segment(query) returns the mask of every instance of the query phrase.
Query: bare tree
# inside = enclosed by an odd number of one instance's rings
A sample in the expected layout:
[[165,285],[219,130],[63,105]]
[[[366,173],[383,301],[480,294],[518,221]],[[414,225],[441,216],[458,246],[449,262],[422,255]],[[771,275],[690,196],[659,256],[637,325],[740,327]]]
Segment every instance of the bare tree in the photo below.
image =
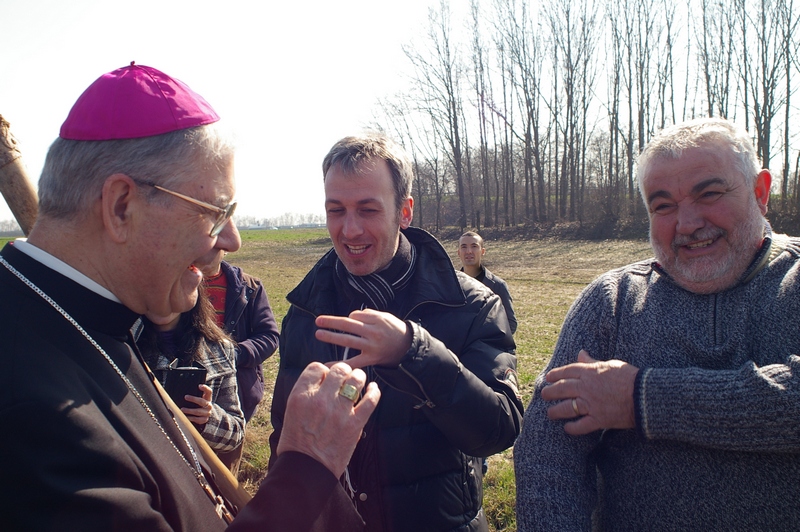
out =
[[473,29],[472,49],[474,84],[478,114],[479,140],[479,158],[481,173],[481,179],[483,195],[483,205],[485,225],[489,226],[493,225],[488,145],[488,135],[489,121],[487,115],[487,108],[486,99],[491,97],[491,92],[488,87],[487,80],[487,58],[486,47],[481,38],[480,28],[482,19],[478,1],[471,0],[470,4],[471,18]]
[[783,54],[785,75],[784,132],[783,166],[781,180],[781,204],[785,207],[789,194],[790,154],[791,156],[790,136],[792,88],[793,73],[797,71],[799,43],[797,39],[797,30],[800,19],[795,15],[794,0],[783,0],[781,7],[781,41],[784,48]]
[[503,47],[509,60],[509,66],[516,74],[516,82],[513,87],[520,105],[523,124],[523,133],[514,132],[515,136],[523,143],[523,171],[525,187],[525,217],[530,220],[543,220],[547,217],[545,185],[544,178],[540,116],[540,96],[541,70],[543,61],[542,44],[539,33],[531,28],[533,18],[528,1],[524,0],[518,3],[510,0],[501,0],[496,2],[500,30],[504,36]]
[[677,122],[677,116],[675,108],[675,77],[674,73],[675,59],[673,53],[675,45],[676,34],[673,30],[673,26],[675,22],[677,6],[669,0],[663,0],[663,13],[664,17],[666,57],[662,67],[659,71],[659,89],[660,111],[659,128],[664,128],[667,123],[673,123]]
[[620,123],[620,98],[624,50],[619,17],[619,2],[607,2],[607,16],[609,21],[611,33],[611,44],[606,53],[611,57],[611,66],[608,72],[609,101],[607,106],[608,126],[607,171],[606,169],[607,185],[604,194],[605,199],[602,203],[604,210],[603,216],[606,220],[615,221],[619,215],[619,203],[621,194],[622,180],[620,176],[620,142],[621,138]]
[[559,128],[564,151],[561,160],[561,171],[559,193],[559,212],[561,216],[568,216],[571,221],[576,219],[579,206],[583,161],[585,154],[586,119],[585,115],[588,110],[588,94],[592,87],[594,78],[590,70],[593,60],[594,45],[596,41],[597,10],[593,0],[556,0],[545,7],[545,14],[557,56],[555,63],[560,63],[558,72],[553,78],[563,77],[562,87],[564,102],[564,115]]
[[[420,227],[425,227],[424,223],[428,197],[427,191],[423,183],[422,169],[426,160],[439,155],[428,150],[428,134],[421,131],[421,127],[413,121],[420,116],[414,114],[414,108],[411,98],[408,94],[397,93],[393,98],[379,101],[379,105],[384,114],[384,121],[378,120],[378,124],[385,123],[385,127],[381,125],[376,126],[376,129],[385,130],[392,133],[394,138],[398,139],[411,155],[414,168],[414,179],[412,195],[415,199],[414,208],[414,223]],[[422,139],[426,141],[421,144]]]
[[699,46],[699,55],[705,86],[707,109],[708,116],[716,116],[729,117],[730,96],[732,92],[733,62],[735,51],[734,30],[735,26],[734,15],[729,5],[713,0],[700,0],[701,6],[701,25],[697,26]]
[[458,224],[463,230],[466,226],[467,212],[464,178],[464,156],[462,144],[462,104],[460,88],[461,71],[456,52],[451,41],[450,12],[448,3],[444,0],[440,0],[438,10],[429,10],[428,47],[427,53],[409,48],[404,51],[415,67],[416,80],[427,97],[426,107],[434,121],[436,131],[441,134],[449,148],[447,154],[454,169],[460,212]]
[[[785,48],[781,40],[781,24],[772,22],[782,20],[782,0],[759,0],[759,8],[752,16],[746,13],[743,19],[743,36],[749,29],[753,30],[752,42],[743,41],[745,63],[744,74],[750,82],[749,87],[749,96],[752,100],[748,114],[752,114],[755,130],[757,151],[764,167],[769,167],[772,154],[772,139],[773,121],[785,99],[778,91],[786,74],[784,56]],[[751,49],[753,56],[748,54]]]

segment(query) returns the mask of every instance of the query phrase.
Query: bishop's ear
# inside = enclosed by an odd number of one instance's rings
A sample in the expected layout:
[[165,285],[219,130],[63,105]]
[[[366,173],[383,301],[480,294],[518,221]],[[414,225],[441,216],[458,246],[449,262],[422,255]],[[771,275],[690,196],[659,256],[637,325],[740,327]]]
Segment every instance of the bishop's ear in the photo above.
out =
[[127,239],[130,228],[132,209],[135,209],[136,184],[129,176],[122,174],[113,174],[107,178],[103,185],[101,197],[101,206],[104,228],[114,242],[123,242]]

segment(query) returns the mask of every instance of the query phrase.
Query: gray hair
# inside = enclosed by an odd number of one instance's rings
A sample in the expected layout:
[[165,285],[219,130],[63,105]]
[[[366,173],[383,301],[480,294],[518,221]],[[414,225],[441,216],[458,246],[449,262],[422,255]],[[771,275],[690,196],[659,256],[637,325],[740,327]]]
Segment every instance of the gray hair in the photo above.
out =
[[202,169],[215,168],[223,172],[234,153],[233,137],[216,123],[149,137],[134,139],[99,141],[82,141],[59,138],[54,141],[48,152],[39,182],[39,214],[62,220],[74,219],[89,211],[93,202],[100,198],[103,185],[108,177],[116,173],[124,174],[135,180],[153,182],[164,186],[185,181]]
[[668,159],[677,159],[681,157],[684,150],[709,145],[717,147],[721,150],[728,150],[733,157],[734,167],[740,172],[748,186],[752,187],[761,168],[752,140],[746,131],[727,119],[717,118],[700,118],[664,128],[648,144],[637,159],[636,177],[643,200],[647,204],[643,188],[644,182],[654,161]]
[[343,172],[350,175],[358,174],[360,164],[371,159],[381,159],[387,162],[391,172],[396,204],[398,211],[402,206],[403,201],[410,196],[413,177],[413,171],[410,159],[406,151],[397,143],[383,133],[371,131],[357,136],[349,136],[342,139],[335,144],[324,158],[322,168],[324,177],[332,166],[338,165]]

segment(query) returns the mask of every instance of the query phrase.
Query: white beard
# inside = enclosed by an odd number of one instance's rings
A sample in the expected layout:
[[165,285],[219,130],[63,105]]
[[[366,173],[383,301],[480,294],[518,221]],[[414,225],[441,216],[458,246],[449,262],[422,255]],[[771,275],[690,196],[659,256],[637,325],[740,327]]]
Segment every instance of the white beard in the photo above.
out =
[[[699,230],[689,236],[677,235],[668,248],[654,241],[651,233],[650,242],[657,260],[668,274],[682,287],[695,293],[713,293],[721,291],[731,286],[739,279],[750,264],[763,238],[765,222],[753,195],[749,205],[751,215],[742,223],[729,232],[723,230],[715,226]],[[679,248],[687,243],[705,240],[711,238],[726,238],[730,247],[727,255],[721,259],[717,257],[702,257],[685,261],[680,259]]]

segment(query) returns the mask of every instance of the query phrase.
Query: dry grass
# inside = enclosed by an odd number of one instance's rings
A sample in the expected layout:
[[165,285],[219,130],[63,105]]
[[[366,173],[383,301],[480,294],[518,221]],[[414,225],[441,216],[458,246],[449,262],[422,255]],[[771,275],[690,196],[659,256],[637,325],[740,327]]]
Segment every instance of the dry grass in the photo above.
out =
[[[649,244],[644,240],[616,241],[512,240],[488,242],[484,264],[509,283],[519,324],[515,338],[518,346],[518,368],[524,405],[530,401],[533,382],[550,357],[566,312],[575,298],[588,282],[603,272],[651,255]],[[331,246],[325,229],[283,231],[247,231],[243,233],[243,248],[228,257],[230,261],[263,280],[276,316],[280,321],[289,307],[284,297],[304,276],[313,265]],[[485,479],[485,507],[493,531],[516,531],[514,512],[515,494],[511,449],[490,459],[489,472]],[[254,492],[265,472],[269,453],[268,438],[271,431],[269,420],[270,387],[255,417],[248,426],[240,479],[249,491]],[[277,353],[264,363],[265,378],[268,388],[273,382],[279,366]],[[456,265],[456,241],[442,241]]]

